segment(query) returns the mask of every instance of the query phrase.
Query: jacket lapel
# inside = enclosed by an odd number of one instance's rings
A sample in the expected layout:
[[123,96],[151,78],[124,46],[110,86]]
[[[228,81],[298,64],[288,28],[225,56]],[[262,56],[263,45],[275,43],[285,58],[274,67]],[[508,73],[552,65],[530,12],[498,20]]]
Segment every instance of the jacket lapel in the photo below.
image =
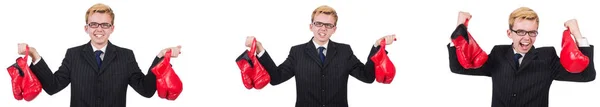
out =
[[505,57],[508,59],[508,63],[510,64],[513,69],[514,70],[518,72],[519,71],[520,71],[529,65],[530,65],[531,61],[537,58],[537,54],[538,52],[534,46],[532,46],[530,50],[526,53],[520,65],[519,64],[519,69],[516,68],[516,65],[514,59],[514,50],[511,44],[511,46],[507,52]]
[[[82,52],[81,56],[85,59],[88,64],[94,68],[98,68],[95,57],[94,53],[92,52],[93,48],[91,46],[91,42],[88,42],[84,47],[82,50]],[[97,72],[99,70],[97,69],[93,69]]]
[[337,44],[330,40],[329,39],[328,47],[329,48],[325,50],[327,50],[325,65],[322,67],[327,67],[336,55],[337,54],[336,47]]
[[522,61],[518,71],[520,71],[527,67],[529,65],[530,65],[531,62],[537,58],[537,56],[538,52],[534,46],[532,46],[530,50],[527,52]]
[[321,67],[323,67],[323,65],[322,65],[319,57],[318,56],[318,51],[317,53],[315,46],[314,48],[314,43],[312,42],[312,38],[311,41],[310,40],[307,44],[306,42],[305,49],[305,54],[306,54]]
[[509,64],[513,70],[517,70],[514,58],[514,49],[512,47],[512,45],[511,45],[505,56],[506,57]]
[[100,73],[103,73],[105,70],[111,63],[116,56],[116,48],[118,48],[109,41],[107,46],[103,61],[102,60],[102,64],[100,68]]

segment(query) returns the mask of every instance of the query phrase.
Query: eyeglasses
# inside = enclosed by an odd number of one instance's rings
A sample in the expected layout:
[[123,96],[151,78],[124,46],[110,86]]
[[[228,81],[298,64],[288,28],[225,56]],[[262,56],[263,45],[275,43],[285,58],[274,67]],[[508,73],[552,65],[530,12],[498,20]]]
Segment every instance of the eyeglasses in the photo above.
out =
[[112,24],[108,23],[103,23],[91,22],[86,25],[92,28],[96,28],[100,27],[104,29],[108,29],[108,28],[112,27]]
[[335,25],[330,23],[326,23],[320,22],[315,21],[314,23],[313,21],[313,25],[317,27],[321,27],[325,26],[326,28],[331,29],[334,27],[335,27]]
[[531,37],[536,37],[538,33],[537,31],[531,31],[521,30],[517,30],[509,29],[513,32],[514,32],[519,36],[525,36],[527,34]]

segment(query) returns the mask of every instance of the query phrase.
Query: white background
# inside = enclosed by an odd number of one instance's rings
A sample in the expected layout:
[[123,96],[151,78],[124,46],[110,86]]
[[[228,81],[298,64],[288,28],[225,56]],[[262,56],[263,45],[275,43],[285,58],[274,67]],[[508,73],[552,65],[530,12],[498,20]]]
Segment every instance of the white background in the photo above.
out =
[[[123,1],[87,0],[2,0],[0,4],[0,66],[9,67],[17,57],[17,43],[25,42],[36,48],[53,71],[58,69],[67,49],[87,43],[89,38],[84,31],[85,11],[94,4],[100,2],[110,5],[116,13],[115,30],[109,39],[116,45],[134,50],[140,68],[146,73],[154,56],[163,48],[179,45],[183,45],[181,57],[172,60],[174,68],[184,83],[184,90],[176,101],[168,101],[154,96],[148,99],[143,97],[129,87],[127,97],[127,105],[131,107],[224,107],[228,106],[273,107],[293,107],[296,99],[295,84],[294,78],[276,86],[269,85],[262,90],[248,90],[243,87],[239,70],[234,60],[245,48],[243,44],[246,36],[255,35],[263,44],[277,64],[282,63],[287,56],[291,46],[308,42],[312,36],[309,30],[311,12],[320,5],[330,5],[339,12],[338,31],[332,37],[333,41],[350,44],[359,59],[365,63],[370,48],[377,38],[394,33],[398,35],[398,41],[388,47],[389,56],[396,66],[397,72],[394,82],[386,85],[379,83],[365,84],[350,76],[348,87],[348,97],[351,107],[371,107],[375,106],[390,107],[483,107],[491,105],[492,86],[491,79],[486,77],[458,75],[449,71],[446,45],[449,41],[450,34],[455,28],[458,11],[469,11],[473,16],[470,25],[470,32],[488,54],[494,45],[511,43],[510,39],[506,36],[508,17],[513,10],[521,6],[532,7],[540,16],[539,35],[535,47],[555,46],[559,53],[564,21],[577,17],[583,36],[588,38],[591,44],[597,44],[600,24],[597,12],[600,8],[589,0],[504,0],[500,1],[476,0],[434,0],[400,1],[345,0],[325,1],[308,0],[286,1],[240,0],[196,1],[162,0],[158,1],[134,0]],[[550,107],[599,107],[600,85],[597,80],[589,83],[560,82],[555,80],[550,90]],[[18,101],[13,98],[9,76],[5,73],[0,73],[0,99],[2,107],[38,107],[42,106],[67,107],[70,101],[70,86],[52,96],[43,92],[31,102]]]

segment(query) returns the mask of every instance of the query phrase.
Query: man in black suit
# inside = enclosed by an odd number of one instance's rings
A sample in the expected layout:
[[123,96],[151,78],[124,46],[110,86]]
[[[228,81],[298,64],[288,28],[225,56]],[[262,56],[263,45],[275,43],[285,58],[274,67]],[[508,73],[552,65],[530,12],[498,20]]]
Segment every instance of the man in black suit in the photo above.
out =
[[[489,58],[481,67],[473,69],[465,69],[459,62],[457,56],[457,50],[452,42],[448,46],[450,66],[451,71],[458,74],[485,76],[492,77],[493,87],[492,107],[547,107],[548,103],[549,89],[553,80],[579,82],[585,82],[594,81],[596,74],[593,61],[593,46],[588,44],[586,39],[580,34],[576,20],[573,19],[566,22],[565,27],[569,28],[576,41],[577,41],[579,50],[585,55],[589,57],[589,65],[580,73],[570,73],[562,66],[559,58],[554,48],[550,47],[535,48],[533,45],[536,39],[539,22],[538,15],[532,9],[525,7],[521,7],[512,12],[509,19],[509,28],[506,35],[513,40],[512,45],[496,45],[489,54]],[[458,27],[454,32],[453,36],[467,32],[466,27],[462,27],[466,20],[471,19],[471,14],[464,12],[459,12]]]
[[[114,29],[114,14],[112,10],[109,6],[102,4],[96,4],[89,8],[86,14],[86,23],[85,30],[89,35],[92,40],[86,44],[68,49],[61,65],[54,74],[38,53],[35,48],[30,47],[30,52],[33,62],[30,68],[40,81],[45,92],[52,95],[60,91],[71,83],[71,96],[70,107],[126,107],[126,95],[128,83],[137,92],[141,95],[148,98],[152,97],[156,90],[156,76],[149,70],[145,76],[139,68],[132,50],[116,46],[107,40]],[[179,53],[180,47],[173,47],[162,50],[153,61],[152,66],[156,65],[160,61],[161,61],[165,51],[169,49],[173,50],[173,53]],[[28,45],[22,42],[19,46],[19,54],[25,54],[25,47]],[[179,54],[172,54],[175,57]]]
[[[321,6],[313,11],[310,28],[314,35],[312,39],[306,43],[294,46],[291,48],[289,56],[283,63],[278,66],[274,63],[269,54],[265,51],[260,42],[257,42],[257,49],[256,53],[260,63],[264,66],[271,78],[271,84],[276,85],[286,81],[294,76],[296,77],[297,98],[296,107],[348,107],[347,94],[347,82],[350,75],[366,83],[371,83],[375,80],[374,65],[371,59],[367,61],[366,66],[354,55],[350,46],[346,44],[337,43],[330,40],[331,35],[336,31],[337,15],[335,10],[328,6]],[[388,45],[392,43],[395,35],[388,35],[378,40],[386,39]],[[370,51],[370,56],[376,53],[379,47],[378,41]],[[254,37],[247,37],[246,46],[250,47]]]

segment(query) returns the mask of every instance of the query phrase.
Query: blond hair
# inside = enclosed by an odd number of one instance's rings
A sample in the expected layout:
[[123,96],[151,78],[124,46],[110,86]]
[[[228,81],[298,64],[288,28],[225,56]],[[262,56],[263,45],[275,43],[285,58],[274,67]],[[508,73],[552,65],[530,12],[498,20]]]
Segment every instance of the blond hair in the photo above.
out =
[[109,15],[110,15],[111,19],[111,24],[114,24],[114,14],[111,8],[107,5],[100,3],[98,3],[94,5],[87,10],[85,18],[86,22],[87,25],[88,21],[89,16],[90,16],[95,13],[105,13]]
[[311,22],[313,22],[315,17],[316,16],[320,14],[331,15],[334,17],[334,21],[335,19],[334,25],[337,25],[338,16],[336,11],[331,7],[326,5],[321,5],[323,6],[320,6],[313,11],[312,14]]
[[535,21],[538,26],[539,24],[539,18],[536,12],[531,9],[527,7],[520,7],[512,12],[509,17],[509,29],[513,29],[512,28],[514,24],[515,20],[520,19],[530,20]]

